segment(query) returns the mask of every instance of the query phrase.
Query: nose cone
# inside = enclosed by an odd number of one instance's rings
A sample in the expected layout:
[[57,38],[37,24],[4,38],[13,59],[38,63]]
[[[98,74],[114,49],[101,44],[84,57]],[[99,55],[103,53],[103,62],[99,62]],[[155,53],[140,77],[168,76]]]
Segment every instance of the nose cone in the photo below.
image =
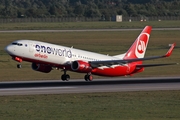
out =
[[9,45],[5,47],[5,51],[9,54],[11,54],[13,52],[13,48],[12,45]]

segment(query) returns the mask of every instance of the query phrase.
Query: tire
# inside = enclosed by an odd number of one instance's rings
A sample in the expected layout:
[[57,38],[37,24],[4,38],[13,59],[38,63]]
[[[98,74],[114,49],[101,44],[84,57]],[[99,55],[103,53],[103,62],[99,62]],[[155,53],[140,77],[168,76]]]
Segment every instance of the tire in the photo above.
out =
[[66,81],[69,81],[70,79],[70,75],[66,74],[68,75],[65,75],[66,79]]
[[85,81],[92,81],[93,80],[93,76],[91,75],[85,75],[84,77]]
[[64,74],[61,76],[61,80],[64,81],[69,81],[70,80],[70,76],[67,74],[68,75]]
[[61,80],[64,81],[66,80],[65,77],[64,73],[61,77]]
[[84,77],[85,81],[90,81],[88,79],[88,75],[85,75]]
[[17,68],[21,68],[22,67],[21,64],[17,64]]
[[88,79],[89,81],[93,81],[93,76],[92,75],[88,75]]

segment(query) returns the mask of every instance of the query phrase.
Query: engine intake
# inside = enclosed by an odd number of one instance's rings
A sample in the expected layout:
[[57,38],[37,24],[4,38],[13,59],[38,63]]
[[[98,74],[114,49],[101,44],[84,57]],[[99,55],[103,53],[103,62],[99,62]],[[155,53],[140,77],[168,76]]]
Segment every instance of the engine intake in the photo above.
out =
[[73,61],[71,65],[71,69],[74,71],[85,73],[91,72],[92,68],[90,64],[88,62],[80,61]]
[[48,65],[42,64],[31,63],[33,64],[31,66],[33,70],[45,73],[49,73],[52,69],[52,67]]

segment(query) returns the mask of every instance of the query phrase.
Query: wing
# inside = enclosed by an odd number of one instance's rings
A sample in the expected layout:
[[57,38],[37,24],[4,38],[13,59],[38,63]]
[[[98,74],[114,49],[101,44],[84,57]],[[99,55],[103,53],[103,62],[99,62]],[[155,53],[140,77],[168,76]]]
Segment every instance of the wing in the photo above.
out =
[[[89,61],[89,62],[91,66],[92,67],[94,68],[104,66],[119,65],[121,65],[134,62],[141,61],[156,59],[167,57],[169,57],[172,53],[173,50],[175,46],[175,42],[174,44],[172,44],[170,48],[166,54],[161,56],[155,56],[143,58],[129,59],[117,60],[113,60],[99,61]],[[162,64],[160,65],[160,63],[159,66],[161,66],[166,64]],[[158,66],[158,64],[156,65],[153,66]],[[147,64],[146,66],[148,66]]]
[[136,65],[136,67],[141,67],[139,68],[144,67],[152,67],[159,66],[172,65],[178,65],[178,63],[169,63],[165,64],[148,64]]

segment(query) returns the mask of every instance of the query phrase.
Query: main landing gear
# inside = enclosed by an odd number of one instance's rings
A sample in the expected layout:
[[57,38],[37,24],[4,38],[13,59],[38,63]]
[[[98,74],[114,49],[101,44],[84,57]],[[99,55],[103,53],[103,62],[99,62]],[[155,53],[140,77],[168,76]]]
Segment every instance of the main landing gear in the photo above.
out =
[[[67,72],[65,68],[64,67],[62,71],[64,72],[62,76],[61,75],[61,80],[64,81],[69,81],[70,79],[70,75],[65,73]],[[93,79],[93,75],[92,77],[91,73],[87,73],[84,77],[85,81],[92,81]]]
[[66,74],[66,69],[65,68],[62,70],[64,73],[61,77],[62,80],[65,81],[69,81],[70,77],[70,75]]

